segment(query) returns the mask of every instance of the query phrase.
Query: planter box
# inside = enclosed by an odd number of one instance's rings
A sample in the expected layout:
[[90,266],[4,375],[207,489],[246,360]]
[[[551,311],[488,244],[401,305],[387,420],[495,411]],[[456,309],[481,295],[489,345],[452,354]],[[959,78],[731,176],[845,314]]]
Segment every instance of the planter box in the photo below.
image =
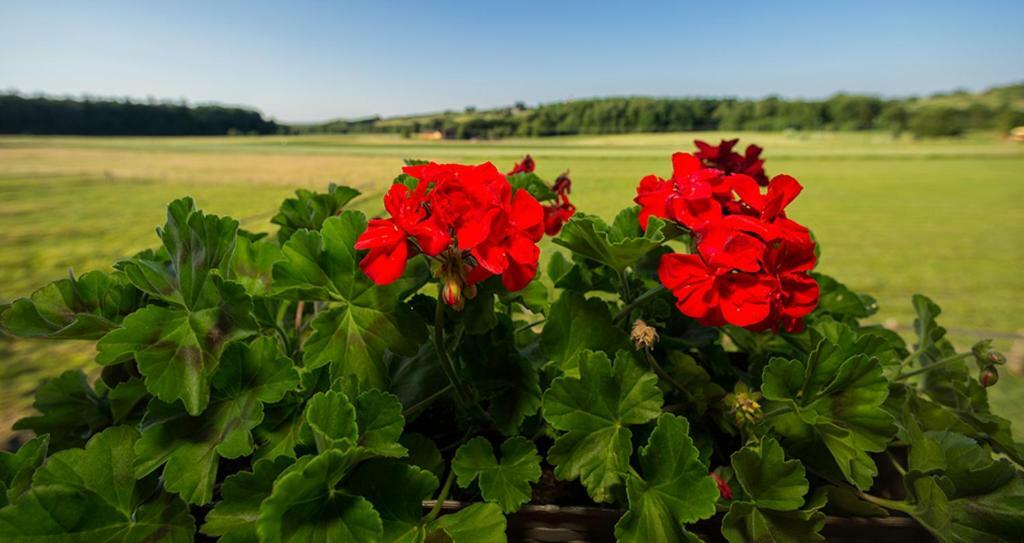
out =
[[[577,542],[614,543],[614,526],[623,512],[617,509],[593,507],[564,507],[549,505],[526,505],[517,512],[508,516],[508,541],[535,543]],[[930,543],[936,541],[929,532],[911,519],[902,517],[872,518],[850,518],[829,516],[821,533],[829,543],[852,543],[856,542],[889,543]],[[725,542],[720,532],[721,515],[717,515],[711,519],[691,525],[691,530],[708,543]],[[457,501],[446,501],[442,506],[443,512],[454,512],[471,504]],[[435,505],[436,501],[425,501],[424,507],[425,512]]]

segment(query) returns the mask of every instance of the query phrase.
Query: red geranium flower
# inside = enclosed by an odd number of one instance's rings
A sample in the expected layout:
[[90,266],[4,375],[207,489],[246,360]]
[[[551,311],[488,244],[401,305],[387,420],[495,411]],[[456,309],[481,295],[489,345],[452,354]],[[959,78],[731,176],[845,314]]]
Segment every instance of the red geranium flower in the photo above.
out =
[[372,220],[355,245],[356,249],[370,251],[360,262],[361,269],[377,284],[387,284],[402,276],[409,256],[422,253],[438,260],[437,274],[443,281],[443,301],[461,308],[463,294],[473,297],[475,283],[491,275],[502,274],[502,282],[509,291],[521,289],[535,276],[539,251],[536,244],[544,234],[544,210],[526,190],[513,191],[506,178],[490,163],[474,166],[430,163],[403,168],[403,172],[419,180],[413,191],[401,184],[394,185],[385,196],[385,207],[391,218]]
[[738,142],[738,138],[732,140],[722,140],[717,147],[700,140],[693,141],[698,148],[696,155],[705,167],[718,169],[728,174],[737,173],[748,175],[754,179],[761,185],[767,185],[769,181],[763,167],[764,160],[759,157],[763,149],[755,145],[748,145],[743,156],[732,150]]
[[704,160],[685,153],[673,154],[673,178],[667,180],[651,175],[640,180],[635,201],[640,205],[639,222],[645,230],[650,216],[657,216],[676,223],[688,230],[693,240],[694,254],[672,254],[663,256],[659,268],[659,277],[663,285],[675,294],[679,311],[707,326],[719,326],[727,323],[752,329],[796,332],[802,329],[804,317],[814,309],[818,300],[818,286],[808,273],[815,265],[814,243],[807,228],[786,217],[785,209],[803,189],[791,176],[779,175],[772,179],[763,193],[756,179],[746,174],[723,175],[722,170],[706,167],[709,162],[726,160],[735,144],[733,140],[714,148],[703,144]]
[[676,296],[678,309],[685,315],[696,319],[705,326],[719,326],[726,323],[744,327],[764,321],[770,315],[772,286],[768,277],[759,273],[765,248],[764,243],[750,234],[726,229],[719,229],[705,237],[698,246],[698,254],[669,254],[662,257],[658,272],[662,284]]
[[521,162],[515,164],[513,169],[506,174],[509,175],[513,175],[523,173],[532,173],[535,169],[535,163],[531,156],[527,153]]
[[575,206],[570,203],[568,196],[571,191],[571,181],[567,172],[563,172],[555,181],[551,188],[555,195],[555,203],[544,206],[544,219],[545,233],[550,236],[554,236],[558,234],[563,226],[575,213]]
[[419,188],[412,194],[405,185],[395,183],[384,196],[385,209],[392,215],[390,219],[374,219],[369,222],[367,229],[358,239],[355,245],[356,250],[370,250],[360,263],[361,269],[377,284],[387,284],[396,280],[404,273],[410,250],[410,243],[413,251],[419,250],[431,256],[439,254],[449,245],[451,239],[447,229],[427,214],[424,191]]

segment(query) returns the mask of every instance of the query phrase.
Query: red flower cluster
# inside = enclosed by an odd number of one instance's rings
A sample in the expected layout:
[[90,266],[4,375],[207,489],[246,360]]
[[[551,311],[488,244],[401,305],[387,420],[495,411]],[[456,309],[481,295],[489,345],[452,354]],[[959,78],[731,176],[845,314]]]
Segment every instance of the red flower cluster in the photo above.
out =
[[816,307],[819,293],[817,284],[808,274],[816,263],[815,246],[808,229],[785,216],[784,210],[803,188],[794,178],[784,175],[774,176],[763,194],[757,181],[746,174],[726,174],[721,170],[705,168],[696,156],[677,152],[672,158],[674,170],[670,180],[651,175],[641,180],[635,201],[641,206],[640,223],[645,230],[651,215],[679,223],[690,231],[695,243],[695,254],[666,254],[659,265],[659,277],[663,285],[675,294],[679,311],[707,326],[720,326],[726,323],[754,330],[799,331],[803,326],[802,318]]
[[512,170],[505,175],[514,175],[522,173],[532,173],[535,169],[535,162],[529,154],[526,154],[521,162],[515,164]]
[[575,206],[570,203],[568,195],[571,191],[571,182],[567,171],[559,175],[552,186],[552,190],[555,194],[555,202],[544,206],[544,215],[545,233],[550,236],[554,236],[558,234],[564,224],[572,217],[576,210]]
[[444,300],[451,305],[461,306],[463,293],[471,297],[476,283],[493,275],[501,275],[503,285],[510,291],[523,289],[536,275],[539,255],[537,244],[544,234],[544,210],[534,197],[524,190],[513,191],[506,178],[490,163],[474,166],[455,164],[432,163],[402,168],[404,172],[419,181],[413,190],[402,184],[393,185],[383,199],[389,218],[372,220],[354,245],[357,250],[370,250],[360,263],[361,268],[376,284],[387,284],[401,277],[409,257],[421,252],[440,261],[438,273],[444,286]]
[[727,174],[738,173],[748,175],[757,181],[760,186],[768,186],[769,179],[764,170],[764,160],[760,158],[762,148],[752,144],[747,147],[743,156],[732,149],[738,143],[738,139],[722,140],[717,147],[700,140],[693,140],[698,149],[695,155],[702,163],[706,167],[720,170]]
[[[568,196],[571,191],[571,181],[567,172],[563,172],[555,181],[551,188],[555,195],[554,202],[543,206],[544,210],[544,227],[546,235],[553,236],[558,235],[563,225],[574,215],[576,208],[570,202]],[[521,162],[515,164],[512,170],[506,174],[510,176],[525,173],[532,173],[535,169],[535,161],[527,153]]]

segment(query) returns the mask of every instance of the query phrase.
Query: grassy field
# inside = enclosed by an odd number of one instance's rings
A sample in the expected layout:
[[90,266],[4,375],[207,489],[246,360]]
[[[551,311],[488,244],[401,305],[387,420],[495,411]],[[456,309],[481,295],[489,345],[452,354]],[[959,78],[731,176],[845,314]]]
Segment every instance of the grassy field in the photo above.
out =
[[[706,133],[573,137],[492,142],[427,142],[375,136],[172,138],[54,138],[0,137],[0,301],[21,297],[72,268],[76,273],[106,268],[115,260],[157,243],[153,228],[162,222],[166,203],[177,196],[192,195],[206,211],[234,215],[250,230],[270,230],[269,219],[281,199],[299,187],[320,188],[332,181],[357,187],[367,195],[357,205],[371,212],[379,209],[379,195],[398,171],[403,157],[472,162],[492,161],[504,169],[528,151],[538,160],[538,172],[549,179],[569,168],[574,182],[573,200],[581,210],[609,217],[631,201],[637,181],[646,173],[670,173],[669,153],[692,148],[692,138],[736,137],[765,146],[768,173],[787,172],[806,185],[791,214],[812,228],[822,245],[821,270],[879,299],[882,309],[876,319],[905,328],[912,324],[909,296],[918,291],[933,297],[944,309],[942,321],[962,347],[982,337],[995,337],[997,345],[1019,359],[1024,356],[1024,314],[1018,308],[1024,297],[1024,146],[982,134],[963,139],[920,142],[877,134],[710,134]],[[69,346],[0,339],[0,436],[27,410],[38,382],[75,366],[90,370],[91,344]],[[1024,377],[1007,377],[992,391],[994,408],[1015,421],[1017,437],[1024,437]]]

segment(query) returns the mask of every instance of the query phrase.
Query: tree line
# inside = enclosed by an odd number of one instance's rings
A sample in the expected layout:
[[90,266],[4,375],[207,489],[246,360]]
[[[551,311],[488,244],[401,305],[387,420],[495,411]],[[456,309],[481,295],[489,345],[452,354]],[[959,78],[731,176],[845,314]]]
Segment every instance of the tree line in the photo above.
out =
[[445,137],[457,139],[494,139],[512,136],[539,136],[689,131],[700,130],[883,130],[925,137],[959,135],[971,130],[1006,130],[1024,124],[1024,84],[997,88],[980,94],[951,93],[924,98],[887,99],[875,96],[840,94],[821,100],[791,100],[775,97],[761,99],[624,97],[575,100],[528,108],[520,103],[513,107],[479,111],[469,107],[465,111],[387,119],[372,118],[355,121],[340,121],[292,128],[298,132],[358,133],[398,133],[409,136],[427,132],[438,132]]
[[212,105],[191,106],[184,104],[105,99],[79,99],[48,97],[28,97],[15,94],[1,94],[0,99],[0,133],[8,134],[71,135],[213,135],[236,134],[265,134],[281,132],[282,127],[273,121],[265,119],[259,112],[250,109]]

